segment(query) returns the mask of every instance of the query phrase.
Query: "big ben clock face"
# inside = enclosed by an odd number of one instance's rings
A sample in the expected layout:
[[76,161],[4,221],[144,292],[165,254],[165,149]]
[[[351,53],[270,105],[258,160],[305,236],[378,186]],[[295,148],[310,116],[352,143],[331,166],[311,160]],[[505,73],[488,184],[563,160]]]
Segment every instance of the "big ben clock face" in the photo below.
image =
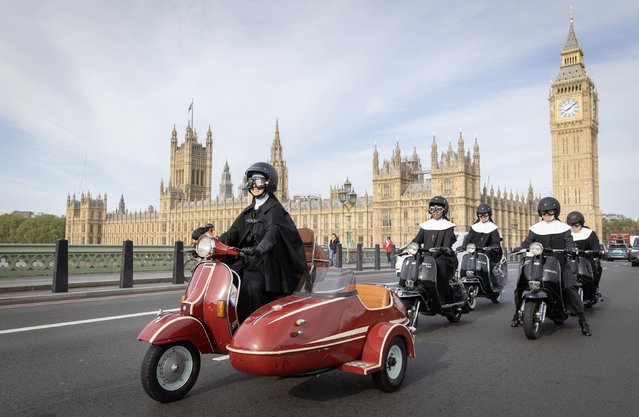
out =
[[580,105],[579,101],[573,98],[569,98],[562,101],[559,105],[558,109],[559,115],[563,118],[567,119],[573,117],[579,113]]

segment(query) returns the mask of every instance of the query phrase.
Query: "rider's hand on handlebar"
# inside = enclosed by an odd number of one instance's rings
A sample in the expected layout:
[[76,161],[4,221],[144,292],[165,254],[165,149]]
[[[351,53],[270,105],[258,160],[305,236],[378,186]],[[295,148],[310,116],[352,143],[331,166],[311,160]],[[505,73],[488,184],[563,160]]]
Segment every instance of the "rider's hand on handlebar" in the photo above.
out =
[[454,254],[453,253],[452,249],[447,247],[444,247],[440,248],[440,253],[450,255]]
[[466,251],[466,247],[464,246],[460,246],[457,248],[457,252],[462,252]]
[[246,256],[255,256],[256,254],[256,247],[252,246],[254,247],[250,247],[238,248],[238,252],[243,255]]
[[517,253],[521,251],[522,249],[522,247],[520,246],[513,248],[512,253]]

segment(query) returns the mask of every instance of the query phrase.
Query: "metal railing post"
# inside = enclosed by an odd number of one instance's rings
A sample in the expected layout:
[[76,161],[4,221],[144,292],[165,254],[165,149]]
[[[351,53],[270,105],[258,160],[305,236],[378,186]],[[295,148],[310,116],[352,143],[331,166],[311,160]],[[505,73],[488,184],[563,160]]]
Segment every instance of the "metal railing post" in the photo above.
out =
[[53,274],[52,291],[53,293],[64,292],[68,292],[68,240],[62,239],[56,240],[55,253],[55,261]]
[[121,266],[120,279],[119,288],[133,288],[133,243],[130,239],[125,241],[123,241],[122,251]]
[[179,241],[175,241],[174,250],[173,264],[172,275],[172,284],[183,284],[185,280],[184,273],[184,255],[183,242],[178,240]]
[[363,269],[363,247],[362,243],[358,243],[357,246],[357,250],[356,267],[356,271],[362,271]]
[[396,247],[393,243],[393,245],[391,245],[391,250],[390,265],[391,269],[395,269],[396,265],[397,256],[396,255]]
[[380,270],[381,268],[380,255],[381,257],[380,250],[380,245],[378,244],[376,244],[374,250],[374,270]]

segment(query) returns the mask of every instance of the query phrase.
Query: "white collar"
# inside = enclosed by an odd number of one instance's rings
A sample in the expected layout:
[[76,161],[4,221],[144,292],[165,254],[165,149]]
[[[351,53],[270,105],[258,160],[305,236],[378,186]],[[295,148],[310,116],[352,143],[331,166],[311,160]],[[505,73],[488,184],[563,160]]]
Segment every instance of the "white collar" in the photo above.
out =
[[550,222],[541,221],[531,226],[530,229],[532,232],[538,235],[545,235],[558,234],[563,233],[570,230],[570,226],[555,219]]
[[481,221],[471,225],[471,228],[476,232],[481,233],[488,234],[497,229],[498,228],[495,224],[490,221],[483,223]]
[[575,233],[571,231],[572,236],[574,241],[583,240],[587,239],[592,233],[592,229],[588,228],[582,226],[582,227],[579,232]]
[[425,222],[419,225],[423,230],[445,230],[455,226],[455,224],[447,220],[442,218],[437,220],[431,218]]
[[269,198],[269,193],[265,192],[264,196],[260,198],[254,197],[255,204],[254,206],[254,210],[258,210]]

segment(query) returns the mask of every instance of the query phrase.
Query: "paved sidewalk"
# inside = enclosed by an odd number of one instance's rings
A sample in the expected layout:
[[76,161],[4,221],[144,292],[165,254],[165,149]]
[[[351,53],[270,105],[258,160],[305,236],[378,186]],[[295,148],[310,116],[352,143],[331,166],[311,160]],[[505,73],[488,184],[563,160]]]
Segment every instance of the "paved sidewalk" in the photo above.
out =
[[[133,272],[133,288],[119,288],[120,278],[120,273],[76,274],[69,275],[68,292],[58,293],[52,293],[53,276],[12,277],[8,278],[0,278],[0,306],[84,298],[93,298],[120,295],[124,295],[168,291],[184,290],[187,284],[172,284],[172,271]],[[354,270],[355,274],[370,273],[387,273],[394,271],[387,266],[383,266],[380,270],[374,270],[373,264],[365,264],[362,272]],[[346,264],[343,268],[355,270],[355,264]]]

